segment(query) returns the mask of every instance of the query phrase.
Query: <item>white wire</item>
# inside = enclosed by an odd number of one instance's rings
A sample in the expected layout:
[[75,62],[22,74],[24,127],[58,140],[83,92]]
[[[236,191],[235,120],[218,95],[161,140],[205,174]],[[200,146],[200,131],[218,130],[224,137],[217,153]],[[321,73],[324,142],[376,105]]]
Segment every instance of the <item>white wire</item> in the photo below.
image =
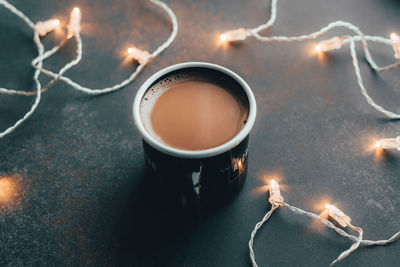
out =
[[[139,64],[135,71],[125,80],[113,86],[104,88],[94,89],[85,87],[74,81],[70,78],[57,74],[47,69],[39,68],[41,72],[51,77],[59,79],[71,86],[75,89],[90,95],[96,95],[103,94],[115,91],[120,89],[132,82],[138,75],[140,73],[147,63]],[[157,56],[167,48],[169,47],[176,37],[178,30],[178,26],[177,19],[174,13],[165,3],[158,0],[151,0],[149,1],[157,5],[163,9],[169,16],[171,20],[172,24],[172,31],[168,39],[162,44],[154,51],[150,55],[151,59]]]
[[[43,68],[43,61],[57,52],[66,43],[66,38],[58,45],[47,51],[45,51],[39,35],[35,29],[35,24],[25,15],[11,4],[4,0],[0,0],[0,5],[2,5],[26,22],[29,27],[33,29],[34,33],[34,41],[38,49],[38,55],[32,62],[32,66],[36,68],[33,79],[34,79],[37,91],[27,91],[3,88],[0,88],[0,94],[28,96],[36,95],[35,100],[30,110],[12,126],[0,133],[0,138],[1,138],[15,130],[20,125],[30,117],[36,109],[41,99],[41,93],[45,91],[59,80],[61,80],[72,86],[73,88],[88,94],[95,95],[107,93],[120,89],[133,81],[142,70],[147,63],[139,65],[129,78],[111,87],[99,89],[91,89],[80,85],[69,78],[62,75],[71,68],[79,63],[82,57],[82,40],[79,32],[74,35],[77,45],[77,51],[76,56],[73,60],[69,62],[56,73]],[[172,24],[172,31],[168,39],[150,54],[150,58],[156,57],[172,44],[177,35],[178,29],[178,24],[177,19],[173,11],[165,3],[158,0],[148,0],[163,9],[170,17]],[[53,78],[46,86],[42,88],[39,79],[40,71]]]
[[[55,76],[54,79],[49,82],[46,86],[46,88],[47,88],[51,87],[54,83],[60,79],[63,73],[64,73],[71,68],[79,63],[82,58],[82,40],[79,32],[74,34],[75,39],[77,44],[76,55],[76,56],[73,60],[68,63],[62,68],[59,71]],[[31,64],[35,67],[37,67],[38,70],[42,69],[41,66],[36,66],[35,64]],[[51,53],[49,53],[47,55],[51,56]]]
[[361,244],[368,246],[378,245],[382,246],[393,242],[400,238],[400,231],[395,234],[387,240],[379,240],[375,241],[362,239],[363,233],[361,228],[350,225],[350,227],[359,233],[358,237],[349,234],[342,229],[337,227],[331,222],[329,220],[325,219],[314,213],[306,211],[296,207],[289,205],[288,203],[282,202],[272,206],[270,210],[266,214],[261,221],[257,223],[253,231],[252,231],[249,243],[249,250],[250,258],[253,267],[257,267],[253,248],[253,244],[255,236],[258,230],[271,216],[274,211],[280,206],[287,208],[296,214],[303,215],[320,222],[329,228],[335,231],[340,235],[353,241],[354,243],[350,248],[339,255],[339,257],[332,262],[331,265],[332,266],[345,258],[357,249],[358,249]]
[[359,233],[358,238],[357,236],[357,240],[355,243],[354,242],[350,248],[343,252],[333,261],[331,263],[329,266],[333,266],[340,261],[341,261],[347,257],[353,252],[358,249],[362,240],[363,235],[363,231],[360,227],[356,227],[350,224],[349,227],[353,229]]
[[[271,0],[271,17],[268,22],[253,29],[247,29],[249,36],[253,36],[258,40],[264,42],[274,42],[272,41],[284,42],[301,41],[314,39],[322,35],[335,28],[343,27],[356,33],[356,36],[349,36],[342,44],[350,43],[350,51],[352,58],[353,65],[357,79],[358,84],[361,90],[362,95],[366,98],[368,104],[388,117],[393,118],[400,118],[400,114],[393,113],[385,109],[381,106],[375,103],[373,99],[369,96],[363,82],[357,58],[355,44],[356,41],[361,41],[366,58],[371,68],[379,72],[388,70],[400,66],[400,61],[380,68],[373,59],[368,47],[367,41],[377,42],[391,46],[391,40],[378,36],[365,36],[358,27],[350,23],[342,21],[337,21],[329,24],[318,31],[309,34],[289,37],[287,36],[279,36],[265,37],[260,35],[259,32],[272,26],[276,19],[277,7],[277,0]],[[288,208],[295,213],[305,215],[321,222],[341,235],[355,242],[349,249],[340,254],[338,258],[331,263],[331,267],[345,258],[358,248],[360,244],[369,245],[384,245],[396,241],[400,236],[400,231],[387,240],[380,240],[376,241],[366,240],[362,240],[363,232],[361,228],[350,225],[350,227],[359,233],[358,237],[348,234],[328,221],[313,213],[308,212],[289,205],[286,203],[282,203],[283,206]],[[274,205],[272,208],[256,226],[253,231],[249,242],[250,258],[254,267],[258,266],[256,265],[253,247],[253,241],[258,229],[268,220],[273,212],[277,208]]]
[[251,234],[251,237],[248,244],[249,248],[250,257],[252,264],[253,267],[257,267],[258,266],[255,259],[255,256],[253,248],[254,239],[257,232],[260,227],[269,219],[272,214],[279,206],[277,205],[272,205],[271,209],[266,213],[262,220],[255,225],[254,229]]
[[6,1],[4,0],[0,0],[0,5],[2,5],[8,9],[14,14],[18,16],[23,20],[24,20],[29,27],[33,30],[35,30],[35,23],[32,22],[29,18],[16,8],[12,5]]
[[[25,15],[20,11],[6,1],[4,0],[0,0],[0,5],[2,5],[9,10],[14,14],[21,18],[32,30],[35,30],[35,24]],[[33,95],[37,93],[37,91],[23,91],[12,89],[0,88],[0,93],[2,94],[15,95],[20,95],[29,96]],[[41,54],[38,49],[39,55],[40,56]]]
[[279,0],[272,0],[271,3],[271,14],[270,18],[267,22],[267,23],[261,25],[253,29],[249,29],[250,31],[254,33],[258,33],[258,32],[266,29],[272,26],[274,23],[276,19],[277,9],[277,1]]
[[[283,203],[283,205],[292,211],[296,213],[301,215],[305,215],[311,218],[319,221],[335,231],[342,236],[347,238],[353,241],[357,241],[357,237],[354,236],[349,234],[336,226],[328,220],[325,219],[316,214],[309,212],[306,211],[290,205],[286,203]],[[376,245],[385,245],[389,243],[391,243],[397,240],[400,236],[400,231],[399,231],[390,238],[386,240],[370,241],[372,240],[363,240],[362,239],[361,244],[369,246]]]
[[375,102],[369,95],[363,83],[363,82],[360,70],[356,53],[355,44],[354,40],[350,37],[350,52],[352,59],[353,65],[357,79],[357,82],[361,90],[362,95],[366,98],[368,104],[375,108],[378,111],[382,113],[388,117],[396,119],[400,118],[400,114],[394,113],[385,109],[381,106],[375,103]]
[[[2,138],[6,135],[11,133],[12,132],[20,125],[30,117],[36,109],[40,101],[41,97],[41,85],[39,79],[40,71],[36,70],[33,77],[34,81],[35,82],[37,91],[36,92],[36,97],[34,102],[29,111],[20,119],[12,126],[8,128],[4,131],[0,133],[0,138]],[[34,36],[34,43],[36,44],[38,51],[39,56],[43,54],[44,50],[44,48],[40,40],[39,34],[35,31]],[[42,65],[42,61],[39,61],[38,65],[41,67]]]
[[316,38],[328,32],[333,29],[342,27],[356,33],[356,36],[351,37],[347,40],[343,41],[343,44],[350,43],[351,55],[353,59],[353,64],[358,84],[361,90],[362,95],[366,98],[368,104],[372,106],[376,110],[382,113],[389,118],[400,119],[400,114],[389,111],[377,104],[375,102],[368,94],[366,89],[363,83],[360,70],[356,56],[354,44],[352,42],[358,41],[362,43],[365,56],[368,63],[372,69],[379,72],[389,70],[394,68],[400,66],[400,60],[394,63],[383,67],[378,66],[374,60],[369,50],[367,41],[377,42],[391,46],[390,40],[379,36],[365,36],[361,30],[356,26],[348,22],[342,21],[336,21],[331,23],[317,31],[312,33],[296,36],[261,36],[259,32],[268,28],[273,25],[276,19],[277,9],[277,4],[278,0],[271,0],[271,15],[267,23],[261,25],[253,29],[247,29],[247,35],[253,37],[262,42],[289,42],[311,40]]
[[[8,134],[12,132],[30,117],[34,112],[38,106],[40,102],[41,98],[41,93],[54,84],[54,83],[58,78],[58,76],[47,84],[45,88],[41,88],[41,84],[39,80],[40,70],[43,65],[43,60],[48,57],[55,53],[59,49],[59,45],[45,53],[44,52],[44,47],[40,40],[40,36],[35,28],[35,24],[25,15],[23,13],[7,2],[3,0],[0,0],[0,4],[4,6],[12,12],[24,20],[34,31],[34,42],[38,50],[38,56],[32,61],[32,65],[36,65],[38,69],[36,69],[33,77],[36,87],[36,91],[21,91],[12,89],[0,88],[0,93],[11,95],[20,95],[27,96],[36,95],[35,101],[28,112],[20,119],[13,125],[0,133],[0,138],[2,138]],[[79,50],[76,58],[67,64],[60,70],[58,75],[61,75],[70,68],[77,64],[80,60],[82,55],[79,51],[82,51],[79,33],[74,37],[76,37]]]

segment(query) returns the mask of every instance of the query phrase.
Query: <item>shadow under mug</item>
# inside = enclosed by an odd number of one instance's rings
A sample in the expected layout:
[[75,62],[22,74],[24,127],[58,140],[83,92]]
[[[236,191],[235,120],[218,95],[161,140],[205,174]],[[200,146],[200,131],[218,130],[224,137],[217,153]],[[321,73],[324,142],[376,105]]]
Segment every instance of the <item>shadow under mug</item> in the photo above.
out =
[[[170,66],[159,71],[146,80],[136,94],[133,105],[133,113],[134,121],[143,139],[144,155],[147,169],[151,176],[155,178],[163,193],[163,199],[167,202],[185,209],[189,208],[210,207],[224,202],[238,192],[247,176],[249,134],[256,119],[256,101],[251,89],[241,77],[227,68],[214,64],[202,62],[188,62]],[[192,151],[179,149],[169,146],[152,136],[145,128],[140,112],[141,102],[147,91],[156,83],[174,74],[187,71],[198,72],[206,72],[221,80],[225,80],[238,90],[247,100],[249,109],[247,122],[238,134],[224,144],[209,149]],[[229,91],[229,87],[224,87]]]

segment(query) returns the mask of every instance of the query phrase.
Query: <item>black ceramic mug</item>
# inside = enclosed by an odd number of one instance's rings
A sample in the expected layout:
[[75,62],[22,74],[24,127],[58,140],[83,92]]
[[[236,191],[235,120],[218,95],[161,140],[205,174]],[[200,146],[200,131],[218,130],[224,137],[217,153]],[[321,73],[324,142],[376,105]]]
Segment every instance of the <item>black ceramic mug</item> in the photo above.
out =
[[[165,68],[152,75],[139,89],[133,102],[133,113],[134,121],[143,139],[144,156],[147,168],[166,193],[167,201],[173,200],[183,207],[204,206],[223,201],[227,199],[240,189],[247,175],[249,134],[255,121],[256,115],[256,103],[255,98],[249,86],[240,76],[228,69],[215,64],[200,62],[187,62]],[[206,150],[183,150],[172,147],[164,143],[150,134],[145,127],[147,121],[143,121],[143,102],[147,93],[154,85],[165,80],[172,76],[177,77],[181,74],[192,73],[202,76],[211,81],[221,85],[228,90],[233,90],[244,99],[248,108],[248,119],[244,126],[238,134],[224,144]]]

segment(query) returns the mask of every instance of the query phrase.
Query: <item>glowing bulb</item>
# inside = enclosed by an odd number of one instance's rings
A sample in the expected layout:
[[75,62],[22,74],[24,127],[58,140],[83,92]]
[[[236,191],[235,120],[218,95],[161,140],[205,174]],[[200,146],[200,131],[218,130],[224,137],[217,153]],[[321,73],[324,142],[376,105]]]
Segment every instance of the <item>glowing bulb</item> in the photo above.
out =
[[44,36],[48,33],[54,30],[60,25],[60,21],[56,19],[49,19],[51,20],[41,21],[37,22],[35,26],[35,31],[37,31],[40,36]]
[[376,141],[375,145],[377,149],[378,148],[381,148],[381,142],[380,141]]
[[224,33],[220,35],[220,40],[224,42],[228,42],[241,41],[246,39],[249,34],[248,30],[247,30],[243,28],[238,28],[240,29],[237,29],[225,32]]
[[79,8],[77,7],[75,7],[71,12],[70,16],[70,20],[68,26],[67,25],[68,32],[67,37],[68,39],[77,34],[81,31],[81,12]]
[[327,51],[341,48],[344,40],[348,38],[347,36],[337,37],[337,36],[330,39],[324,40],[318,43],[315,47],[315,51],[318,52],[323,52]]
[[400,150],[400,136],[398,136],[394,138],[384,138],[380,139],[375,143],[376,147],[376,148],[387,149],[395,149]]
[[391,39],[392,46],[395,54],[395,58],[400,59],[400,36],[397,34],[396,33],[392,33],[390,37]]
[[337,223],[343,227],[346,227],[350,225],[351,219],[351,218],[338,208],[336,206],[329,204],[327,204],[325,205],[326,211],[330,217],[336,221]]
[[129,48],[128,49],[128,56],[133,59],[139,62],[139,64],[143,64],[147,63],[150,58],[150,55],[148,51],[142,50],[136,47],[131,47]]
[[279,184],[273,179],[271,179],[269,183],[269,202],[273,205],[282,205],[282,203],[284,200],[284,199],[281,194]]
[[226,40],[227,39],[225,34],[221,34],[220,36],[220,40],[225,42]]

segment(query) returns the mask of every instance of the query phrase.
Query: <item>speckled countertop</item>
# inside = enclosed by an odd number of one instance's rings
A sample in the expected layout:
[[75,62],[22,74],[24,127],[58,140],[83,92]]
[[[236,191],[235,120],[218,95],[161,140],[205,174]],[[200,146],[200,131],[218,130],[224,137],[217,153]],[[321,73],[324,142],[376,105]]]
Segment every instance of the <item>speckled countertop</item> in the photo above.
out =
[[[377,156],[367,148],[377,136],[397,136],[400,132],[400,122],[385,119],[367,104],[358,89],[347,47],[318,59],[309,52],[315,43],[264,44],[251,40],[237,46],[219,47],[216,40],[220,32],[241,26],[257,26],[269,17],[269,2],[264,0],[241,1],[199,0],[166,0],[176,13],[180,24],[178,36],[173,45],[146,67],[137,80],[119,92],[97,97],[85,96],[60,82],[44,94],[38,109],[30,119],[12,134],[0,141],[0,175],[6,179],[11,201],[0,202],[0,266],[249,266],[247,243],[254,224],[261,219],[267,209],[263,174],[278,174],[285,186],[285,195],[288,202],[304,209],[318,211],[320,204],[328,200],[337,204],[352,217],[354,224],[362,226],[368,239],[387,238],[400,228],[400,153],[392,152]],[[144,175],[144,162],[140,137],[132,122],[131,107],[135,93],[142,82],[157,70],[182,61],[207,61],[228,67],[243,77],[254,91],[258,104],[258,117],[251,135],[249,176],[241,192],[228,204],[196,222],[188,221],[183,216],[161,209],[157,191]],[[167,19],[161,11],[146,1],[128,1],[50,0],[20,1],[12,0],[14,4],[35,21],[56,16],[65,21],[73,5],[80,5],[83,15],[84,59],[67,74],[75,80],[90,87],[102,87],[113,84],[127,77],[135,66],[123,62],[121,53],[131,44],[152,50],[168,36],[170,27]],[[256,258],[261,266],[325,266],[351,244],[319,225],[298,217],[285,210],[279,210],[260,232],[255,241]],[[370,35],[386,35],[399,28],[400,2],[395,0],[334,0],[281,1],[278,5],[278,16],[275,26],[264,34],[293,35],[312,32],[337,19],[353,22]],[[0,86],[29,89],[33,87],[30,61],[36,54],[30,29],[4,9],[0,7]],[[378,76],[368,68],[360,55],[361,68],[367,88],[376,101],[399,112],[400,84],[398,69]],[[344,261],[343,266],[398,266],[400,242],[387,247],[361,249]],[[0,96],[0,129],[4,129],[27,111],[34,99],[26,97]],[[72,42],[45,64],[55,70],[73,56],[74,46]],[[381,65],[393,61],[391,48],[371,45],[372,52]],[[49,36],[44,39],[49,48],[57,37]]]

